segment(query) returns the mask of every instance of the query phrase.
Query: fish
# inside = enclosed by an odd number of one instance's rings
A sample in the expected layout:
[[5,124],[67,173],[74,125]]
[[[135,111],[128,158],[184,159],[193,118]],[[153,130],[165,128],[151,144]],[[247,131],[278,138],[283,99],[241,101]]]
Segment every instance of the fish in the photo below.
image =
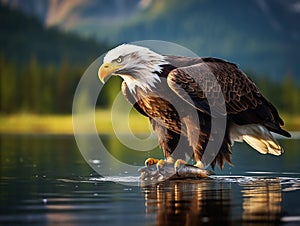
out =
[[141,167],[138,171],[140,174],[140,180],[146,182],[144,181],[153,182],[158,182],[166,180],[183,179],[197,179],[206,178],[210,176],[215,174],[213,171],[205,169],[201,169],[195,166],[187,164],[181,165],[181,167],[176,170],[175,169],[173,164],[165,164],[161,167],[158,168],[155,163],[153,165]]

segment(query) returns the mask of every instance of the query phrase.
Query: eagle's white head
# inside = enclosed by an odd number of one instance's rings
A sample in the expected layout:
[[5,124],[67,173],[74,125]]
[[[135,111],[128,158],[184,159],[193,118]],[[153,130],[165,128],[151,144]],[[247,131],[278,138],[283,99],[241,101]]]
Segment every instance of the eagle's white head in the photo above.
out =
[[127,44],[123,44],[111,50],[106,54],[104,58],[103,63],[99,69],[98,74],[101,81],[103,82],[106,77],[111,74],[113,75],[117,75],[123,78],[129,88],[130,92],[135,92],[135,88],[139,87],[145,91],[150,90],[154,87],[157,82],[160,82],[160,77],[156,74],[162,72],[162,65],[167,64],[165,60],[164,56],[154,52],[149,49],[145,47],[135,45]]

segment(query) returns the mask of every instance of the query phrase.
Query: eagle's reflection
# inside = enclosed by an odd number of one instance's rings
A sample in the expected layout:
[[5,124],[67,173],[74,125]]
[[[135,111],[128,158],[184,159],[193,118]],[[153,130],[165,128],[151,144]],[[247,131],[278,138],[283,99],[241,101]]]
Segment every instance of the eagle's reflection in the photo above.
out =
[[231,210],[231,190],[229,184],[215,183],[208,179],[204,179],[198,182],[188,181],[169,181],[153,186],[149,186],[145,188],[145,202],[147,214],[157,214],[157,220],[156,225],[199,225],[200,222],[205,223],[220,223],[225,224],[230,222]]
[[[281,193],[280,182],[275,180],[264,182],[260,182],[246,183],[217,181],[213,179],[204,179],[199,181],[186,180],[182,181],[168,181],[155,185],[144,187],[145,201],[146,210],[147,214],[156,216],[156,225],[199,225],[203,224],[214,225],[230,225],[243,222],[246,226],[252,223],[261,224],[278,222],[280,218],[281,208],[280,209]],[[240,199],[242,199],[242,205]]]

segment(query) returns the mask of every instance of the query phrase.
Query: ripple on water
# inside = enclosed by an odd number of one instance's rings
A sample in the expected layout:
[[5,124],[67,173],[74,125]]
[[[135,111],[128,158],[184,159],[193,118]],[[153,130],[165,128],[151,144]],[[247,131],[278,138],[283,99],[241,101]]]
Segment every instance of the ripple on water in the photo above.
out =
[[110,176],[106,177],[97,177],[89,178],[90,181],[105,182],[107,181],[110,182],[127,183],[137,183],[141,180],[139,180],[139,177],[135,176],[121,176],[123,177],[117,176]]
[[[213,181],[220,183],[237,183],[241,185],[253,185],[263,183],[280,183],[282,186],[282,191],[286,192],[291,191],[300,190],[300,178],[296,177],[276,176],[270,176],[273,174],[270,172],[268,176],[233,176],[215,175],[208,177]],[[139,183],[140,181],[139,177],[135,176],[110,176],[108,177],[95,177],[87,178],[87,180],[79,181],[84,183],[97,182],[105,182],[128,183]],[[72,181],[64,180],[66,182],[70,182]],[[179,181],[184,182],[184,179]],[[193,180],[195,183],[197,180]],[[261,173],[256,173],[259,174]]]

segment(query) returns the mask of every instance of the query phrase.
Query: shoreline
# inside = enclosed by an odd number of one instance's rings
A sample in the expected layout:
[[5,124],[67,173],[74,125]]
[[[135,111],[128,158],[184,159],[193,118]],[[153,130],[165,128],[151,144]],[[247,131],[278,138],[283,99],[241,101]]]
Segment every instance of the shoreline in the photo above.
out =
[[[73,126],[73,119],[72,114],[52,114],[54,115],[47,114],[43,115],[26,113],[21,113],[17,114],[12,114],[8,115],[0,114],[0,134],[45,134],[70,135],[74,135]],[[117,130],[121,133],[128,133],[128,128],[134,133],[149,133],[150,131],[149,123],[147,118],[136,113],[134,113],[129,115],[128,124],[125,125],[119,124]],[[110,110],[97,109],[95,113],[95,124],[98,134],[114,134],[114,129],[112,123],[111,114]]]
[[[72,114],[60,115],[56,114],[50,115],[43,115],[24,113],[17,114],[8,115],[0,114],[0,134],[16,134],[49,135],[74,135],[73,129],[72,118]],[[136,113],[134,113],[129,115],[128,124],[120,125],[116,128],[119,133],[123,133],[125,134],[130,132],[138,134],[150,134],[150,125],[147,118]],[[97,109],[95,113],[95,123],[98,134],[114,134],[114,129],[111,122],[111,114],[110,110]],[[300,139],[300,116],[289,116],[283,113],[283,118],[286,123],[284,129],[289,131],[294,139]],[[276,138],[281,138],[281,136],[276,136]]]

